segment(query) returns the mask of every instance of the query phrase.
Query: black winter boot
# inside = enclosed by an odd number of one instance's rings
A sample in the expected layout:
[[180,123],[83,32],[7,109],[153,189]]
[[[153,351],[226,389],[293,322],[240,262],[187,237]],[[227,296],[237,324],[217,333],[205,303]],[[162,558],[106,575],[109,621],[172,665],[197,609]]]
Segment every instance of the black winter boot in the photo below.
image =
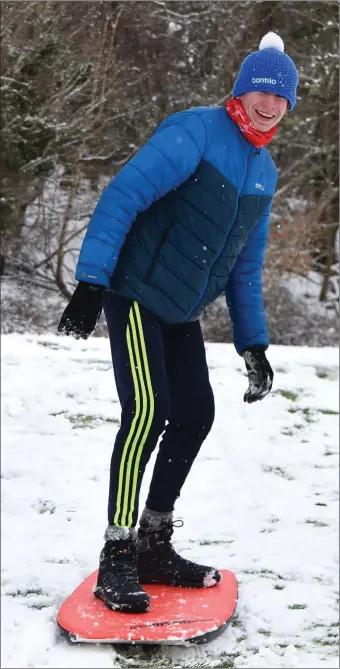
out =
[[109,527],[105,533],[105,544],[100,555],[100,562],[97,582],[93,591],[95,596],[103,600],[107,607],[113,610],[129,613],[142,613],[148,609],[150,603],[148,593],[140,586],[137,570],[136,534],[128,528],[119,528]]
[[201,588],[214,586],[220,581],[221,577],[220,573],[212,567],[197,564],[182,557],[177,553],[171,543],[171,539],[175,525],[172,518],[172,513],[162,514],[147,509],[143,512],[140,522],[137,538],[138,566],[138,574],[140,583],[149,584],[154,583],[185,587]]

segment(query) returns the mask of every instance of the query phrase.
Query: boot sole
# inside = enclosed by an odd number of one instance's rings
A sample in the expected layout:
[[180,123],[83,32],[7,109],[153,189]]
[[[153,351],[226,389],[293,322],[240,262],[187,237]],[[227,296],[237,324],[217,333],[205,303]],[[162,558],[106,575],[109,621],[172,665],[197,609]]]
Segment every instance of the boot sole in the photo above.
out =
[[201,584],[196,584],[182,581],[181,583],[176,582],[176,580],[172,580],[164,578],[156,578],[144,577],[139,574],[139,581],[141,585],[155,584],[156,585],[166,585],[176,587],[189,588],[202,589],[206,589],[217,586],[220,581],[221,577],[217,579],[215,583],[209,586]]
[[116,603],[107,598],[106,594],[100,589],[98,588],[92,591],[96,598],[102,600],[109,609],[113,611],[133,614],[138,613],[143,613],[149,610],[150,606],[150,602],[146,600],[142,602],[120,603]]

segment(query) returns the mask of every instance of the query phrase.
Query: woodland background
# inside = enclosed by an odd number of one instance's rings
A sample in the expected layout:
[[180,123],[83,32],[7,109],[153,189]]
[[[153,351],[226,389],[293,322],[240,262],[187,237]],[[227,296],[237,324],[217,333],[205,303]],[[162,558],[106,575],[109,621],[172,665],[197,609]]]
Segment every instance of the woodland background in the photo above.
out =
[[[261,38],[269,29],[278,32],[285,42],[285,51],[295,60],[300,76],[297,106],[285,118],[269,148],[279,168],[279,180],[272,213],[271,234],[264,273],[265,304],[272,343],[321,346],[336,344],[339,306],[339,258],[337,249],[339,236],[339,137],[339,6],[337,2],[281,1],[277,2],[166,0],[83,2],[37,2],[25,1],[1,2],[1,249],[0,264],[3,332],[55,332],[62,311],[75,286],[74,271],[80,245],[90,217],[104,186],[153,132],[158,123],[170,113],[193,106],[222,104],[229,96],[242,59],[258,46]],[[224,301],[221,297],[207,311],[202,320],[206,341],[231,341],[231,325]],[[105,334],[106,326],[102,320],[96,334]]]

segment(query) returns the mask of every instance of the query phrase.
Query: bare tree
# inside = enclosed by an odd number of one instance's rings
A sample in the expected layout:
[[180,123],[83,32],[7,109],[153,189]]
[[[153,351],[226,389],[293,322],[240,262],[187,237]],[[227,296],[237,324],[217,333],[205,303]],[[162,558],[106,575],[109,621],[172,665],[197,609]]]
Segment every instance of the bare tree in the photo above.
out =
[[[278,285],[287,274],[308,277],[312,269],[322,277],[319,298],[327,303],[331,294],[336,293],[338,266],[334,253],[338,216],[338,8],[337,2],[224,2],[208,0],[145,0],[82,2],[21,0],[2,4],[1,53],[2,68],[1,189],[0,209],[2,225],[0,271],[13,288],[19,283],[20,289],[5,307],[13,317],[21,299],[23,319],[39,328],[39,318],[29,320],[35,295],[40,296],[36,308],[43,311],[41,296],[44,290],[61,302],[70,296],[74,285],[74,267],[84,231],[102,188],[148,138],[165,115],[191,106],[223,104],[230,94],[242,58],[257,47],[263,34],[271,29],[280,33],[300,72],[298,103],[292,114],[287,115],[270,149],[279,167],[279,182],[273,209],[273,223],[265,277],[265,291],[273,331],[277,332],[277,341],[282,341],[281,314],[295,313],[287,290],[283,309],[276,307]],[[203,318],[207,332],[231,338],[230,324],[221,326],[221,303]],[[309,322],[296,324],[295,315],[291,323],[308,339]],[[47,321],[56,324],[58,310]]]

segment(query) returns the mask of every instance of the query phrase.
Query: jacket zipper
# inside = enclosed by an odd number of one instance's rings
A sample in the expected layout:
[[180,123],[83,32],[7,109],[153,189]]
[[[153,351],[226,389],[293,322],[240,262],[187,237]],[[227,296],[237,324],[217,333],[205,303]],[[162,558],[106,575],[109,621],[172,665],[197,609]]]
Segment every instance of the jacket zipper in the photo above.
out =
[[[229,231],[225,237],[223,244],[220,251],[216,257],[214,262],[210,268],[201,294],[199,298],[194,305],[189,314],[185,320],[185,322],[189,320],[191,316],[202,300],[206,291],[208,285],[211,272],[214,265],[215,265],[222,253],[226,242],[229,235]],[[253,150],[250,150],[247,157],[247,164],[246,177],[247,177],[249,161]],[[255,149],[255,155],[260,154],[260,149]],[[242,189],[241,187],[240,193]]]

